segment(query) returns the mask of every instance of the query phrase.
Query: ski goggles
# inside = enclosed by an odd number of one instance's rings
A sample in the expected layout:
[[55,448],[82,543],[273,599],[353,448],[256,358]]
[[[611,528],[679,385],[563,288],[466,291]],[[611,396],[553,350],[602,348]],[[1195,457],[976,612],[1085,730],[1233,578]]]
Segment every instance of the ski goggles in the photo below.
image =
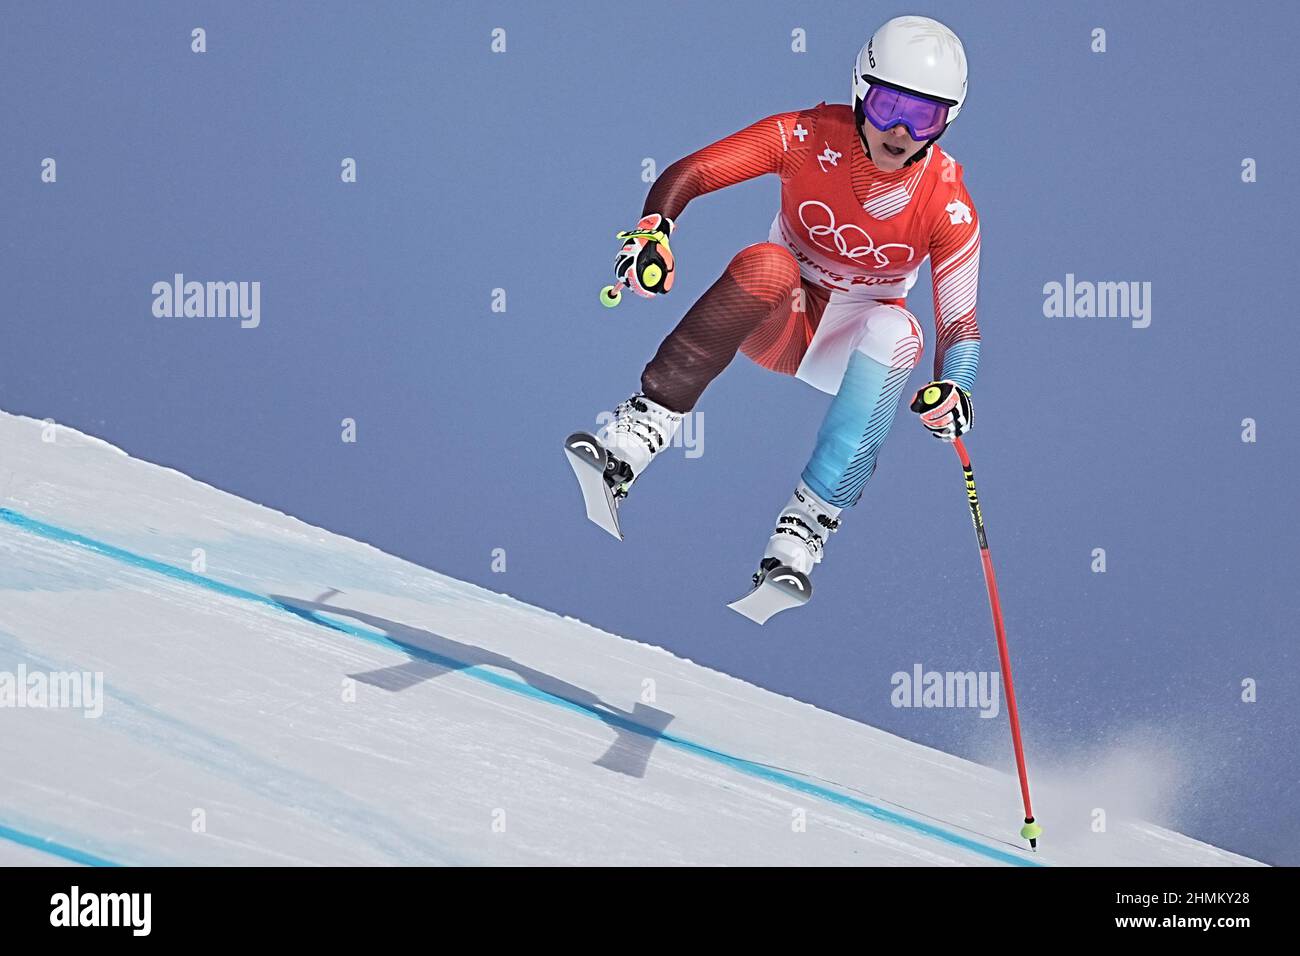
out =
[[895,87],[882,85],[867,76],[870,86],[862,103],[862,112],[873,126],[882,132],[901,124],[907,129],[913,139],[919,141],[928,140],[939,135],[947,124],[949,104]]

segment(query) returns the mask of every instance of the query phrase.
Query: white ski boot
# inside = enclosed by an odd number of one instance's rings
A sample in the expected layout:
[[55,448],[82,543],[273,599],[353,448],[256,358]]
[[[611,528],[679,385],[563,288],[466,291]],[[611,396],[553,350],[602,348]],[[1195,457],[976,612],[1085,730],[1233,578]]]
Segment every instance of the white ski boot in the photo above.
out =
[[812,585],[808,576],[815,565],[821,561],[826,537],[838,529],[841,509],[825,503],[801,482],[780,515],[758,570],[753,576],[754,586],[750,593],[728,606],[761,625],[779,611],[805,604],[812,595]]
[[842,509],[825,503],[801,481],[787,504],[782,511],[764,554],[764,560],[775,559],[782,565],[806,575],[822,560],[826,538],[839,528],[839,516]]
[[622,486],[624,496],[629,485],[639,476],[656,456],[670,445],[680,426],[682,415],[652,401],[641,394],[636,394],[617,406],[612,420],[599,430],[597,437],[610,455],[627,465],[632,475]]
[[584,497],[588,518],[616,537],[622,538],[617,511],[618,503],[654,458],[670,445],[681,423],[682,415],[656,403],[638,393],[616,406],[613,419],[595,434],[576,432],[566,440],[565,448]]

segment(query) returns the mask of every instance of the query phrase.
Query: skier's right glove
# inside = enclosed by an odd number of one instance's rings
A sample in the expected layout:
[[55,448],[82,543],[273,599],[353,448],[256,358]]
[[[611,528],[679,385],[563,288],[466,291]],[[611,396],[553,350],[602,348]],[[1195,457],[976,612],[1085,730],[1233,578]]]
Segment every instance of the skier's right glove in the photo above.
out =
[[618,238],[624,241],[615,261],[616,284],[624,284],[640,296],[651,298],[655,295],[667,293],[672,287],[674,275],[674,261],[668,241],[674,226],[673,220],[656,212],[642,218],[635,229],[618,233]]

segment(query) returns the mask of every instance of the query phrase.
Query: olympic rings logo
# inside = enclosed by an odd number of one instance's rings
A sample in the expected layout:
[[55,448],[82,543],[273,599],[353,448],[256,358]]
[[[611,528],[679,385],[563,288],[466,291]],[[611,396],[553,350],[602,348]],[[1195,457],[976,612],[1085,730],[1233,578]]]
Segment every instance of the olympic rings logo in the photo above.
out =
[[[877,247],[868,233],[856,224],[848,223],[836,226],[833,211],[825,204],[816,200],[809,200],[800,204],[798,211],[800,221],[815,245],[828,252],[833,252],[855,261],[862,261],[864,257],[871,256],[877,269],[892,264],[886,249],[906,250],[906,258],[901,262],[910,262],[916,254],[912,246],[902,243],[887,243]],[[829,220],[825,222],[810,222],[805,216],[805,209],[811,206],[818,207],[822,214],[813,214],[816,220]],[[851,231],[856,232],[855,242],[859,239],[864,243],[850,247],[847,235]],[[833,247],[818,240],[827,236],[832,236]]]

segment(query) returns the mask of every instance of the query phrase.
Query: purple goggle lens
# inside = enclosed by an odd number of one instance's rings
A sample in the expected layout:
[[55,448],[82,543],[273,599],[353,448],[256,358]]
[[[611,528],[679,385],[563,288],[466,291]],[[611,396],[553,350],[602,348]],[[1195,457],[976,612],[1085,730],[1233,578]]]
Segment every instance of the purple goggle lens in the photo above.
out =
[[947,122],[948,106],[935,100],[889,87],[872,84],[863,103],[863,113],[874,127],[883,132],[901,124],[908,130],[914,140],[921,141],[931,139],[942,132]]

